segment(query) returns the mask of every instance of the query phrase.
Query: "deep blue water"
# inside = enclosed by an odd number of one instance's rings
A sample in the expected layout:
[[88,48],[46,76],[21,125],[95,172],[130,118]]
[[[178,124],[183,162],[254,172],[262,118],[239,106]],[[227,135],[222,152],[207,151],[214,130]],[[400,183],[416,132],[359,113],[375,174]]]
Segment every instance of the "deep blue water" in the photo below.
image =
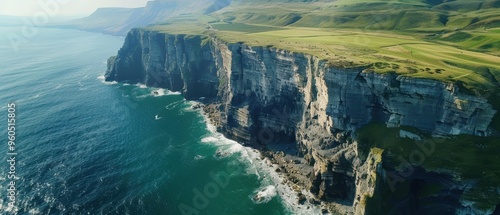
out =
[[[16,173],[19,178],[16,182],[16,206],[21,214],[183,214],[181,210],[201,214],[215,215],[228,214],[291,214],[282,197],[273,189],[279,186],[270,179],[265,163],[259,160],[256,152],[224,138],[208,128],[202,115],[191,108],[192,102],[186,101],[178,94],[136,85],[127,85],[102,82],[102,76],[106,69],[105,61],[121,47],[125,38],[74,30],[52,29],[40,29],[37,35],[29,40],[28,44],[20,46],[16,54],[6,36],[10,32],[19,32],[20,27],[0,27],[0,111],[0,197],[0,214],[14,214],[8,204],[7,191],[8,185],[7,140],[7,103],[14,102],[16,106]],[[267,201],[255,203],[251,198],[255,193],[267,187]],[[159,91],[160,95],[156,96],[153,91]],[[198,190],[203,196],[197,195]]]

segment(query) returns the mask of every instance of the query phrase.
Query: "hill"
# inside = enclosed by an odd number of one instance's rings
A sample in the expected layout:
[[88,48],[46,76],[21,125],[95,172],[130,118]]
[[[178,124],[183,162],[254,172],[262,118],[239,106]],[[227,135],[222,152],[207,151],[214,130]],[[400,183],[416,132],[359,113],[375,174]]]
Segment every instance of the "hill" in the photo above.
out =
[[62,24],[58,24],[59,27],[64,27],[77,28],[81,30],[101,32],[114,35],[120,35],[124,36],[131,29],[135,27],[141,27],[164,21],[172,17],[175,17],[184,14],[202,14],[212,12],[228,5],[230,1],[226,0],[187,0],[183,1],[179,0],[163,0],[159,1],[149,1],[146,6],[141,8],[99,8],[92,14],[90,16],[75,20]]
[[[143,56],[153,53],[159,56],[160,67],[148,66],[144,71],[155,72],[160,71],[164,74],[199,72],[204,75],[182,75],[197,87],[183,89],[203,89],[211,84],[202,81],[220,80],[210,82],[215,90],[201,90],[219,96],[231,91],[232,96],[221,96],[222,103],[208,110],[212,113],[231,105],[227,110],[245,110],[247,119],[266,120],[273,117],[267,113],[264,118],[259,111],[295,102],[307,101],[304,107],[289,108],[315,114],[300,119],[312,119],[310,123],[289,130],[301,147],[311,147],[303,151],[312,154],[314,167],[329,168],[330,164],[341,167],[338,172],[346,173],[345,156],[340,155],[344,140],[328,143],[337,131],[326,127],[331,123],[323,121],[320,113],[330,116],[345,110],[354,110],[356,114],[342,113],[346,120],[357,119],[357,114],[371,108],[394,115],[379,118],[384,122],[366,126],[349,135],[358,142],[356,154],[372,164],[377,163],[366,155],[375,153],[383,163],[366,183],[377,186],[374,195],[364,193],[356,199],[367,208],[367,214],[396,214],[395,209],[406,208],[409,213],[422,214],[457,211],[462,207],[471,207],[483,212],[477,214],[496,214],[500,209],[498,193],[498,136],[500,129],[500,115],[496,114],[490,123],[493,137],[481,137],[470,135],[449,135],[436,137],[411,125],[388,128],[383,120],[413,117],[413,121],[421,120],[442,125],[444,117],[428,117],[436,109],[474,107],[478,102],[469,99],[471,94],[487,99],[493,110],[500,110],[500,50],[499,1],[433,0],[319,0],[234,0],[229,5],[210,12],[205,10],[173,16],[158,24],[135,30],[128,35],[129,41],[116,57],[110,58],[110,74],[117,74],[118,68],[128,73],[142,70],[137,68],[155,61]],[[397,80],[411,80],[415,84],[433,79],[459,86],[445,85],[453,101],[445,102],[447,96],[431,96],[420,90],[424,85],[414,84],[403,90],[399,81],[372,81],[361,78],[365,72],[372,73],[390,73]],[[425,146],[432,145],[435,151],[423,156],[421,164],[415,164],[420,170],[405,176],[404,182],[396,187],[388,187],[391,178],[385,173],[402,171],[407,163],[399,158],[413,158]],[[302,56],[297,52],[315,56],[334,69],[331,73],[315,72],[316,66],[306,67],[319,61],[301,62],[291,56]],[[293,94],[285,94],[291,87],[273,82],[267,85],[267,80],[301,84],[311,86],[311,91],[301,91],[310,98],[302,99]],[[393,89],[402,94],[399,98],[390,93],[381,93],[379,98],[369,97],[375,93],[363,93],[361,85],[347,86],[358,81],[368,83],[369,89]],[[394,114],[393,109],[382,106],[403,100],[403,107],[412,109],[409,114]],[[454,123],[461,122],[470,126],[472,121],[465,119],[463,114],[446,114]],[[336,192],[352,185],[347,184],[360,178],[336,183]],[[211,114],[226,119],[241,114],[231,112]],[[327,185],[319,175],[310,179],[319,187]],[[356,103],[350,108],[342,106],[368,98],[370,105]],[[356,78],[345,80],[334,77],[346,77],[344,71],[351,71]],[[301,77],[301,73],[320,76],[311,81]],[[416,139],[402,135],[402,129],[416,135]],[[317,194],[322,201],[327,194],[326,188]],[[222,56],[222,62],[206,59],[213,56]],[[142,52],[142,40],[152,40]],[[265,101],[263,108],[256,108],[255,101]],[[322,102],[319,111],[311,98]],[[330,120],[335,127],[345,121]],[[333,152],[320,155],[322,150],[329,150],[333,146]],[[126,66],[131,62],[138,62],[138,67]],[[224,126],[224,120],[217,119],[213,121]],[[209,54],[215,50],[223,50],[221,54]],[[376,174],[385,178],[377,183]],[[246,125],[242,126],[235,120],[239,128],[251,128]],[[238,140],[238,133],[228,135]],[[217,62],[215,66],[207,66],[208,62]],[[340,173],[336,178],[342,181],[344,176]],[[256,127],[270,123],[257,122]],[[269,90],[278,85],[282,90]],[[468,214],[475,214],[473,210],[464,210]],[[482,123],[486,120],[472,115]],[[215,78],[205,78],[210,75],[222,76]],[[204,94],[191,97],[196,98],[208,96]],[[316,165],[330,159],[328,164]],[[280,97],[272,102],[271,96]],[[464,99],[458,99],[457,95],[464,95]],[[226,101],[227,97],[239,101]],[[314,132],[326,134],[324,138]],[[245,133],[245,137],[258,136]],[[137,41],[135,46],[131,46],[131,41]],[[466,187],[458,192],[456,187]],[[302,133],[300,129],[313,131]],[[311,191],[319,191],[312,185]],[[410,103],[406,98],[416,99]],[[336,96],[342,99],[331,101]],[[385,171],[380,175],[379,168]],[[295,73],[289,76],[281,74]],[[385,99],[391,102],[379,102]],[[229,131],[224,127],[220,131]],[[150,51],[154,48],[163,50]],[[345,87],[338,90],[334,87]]]
[[370,69],[381,73],[388,72],[402,74],[415,77],[435,79],[447,82],[459,83],[476,94],[485,94],[498,90],[500,77],[500,21],[500,0],[474,1],[457,0],[453,1],[433,0],[395,0],[387,1],[365,0],[326,0],[322,1],[306,0],[257,0],[253,1],[235,0],[228,6],[211,13],[183,14],[168,19],[159,25],[151,26],[150,29],[172,33],[193,34],[210,34],[231,42],[244,42],[251,45],[262,46],[269,46],[318,56],[337,66],[344,67],[366,66]]

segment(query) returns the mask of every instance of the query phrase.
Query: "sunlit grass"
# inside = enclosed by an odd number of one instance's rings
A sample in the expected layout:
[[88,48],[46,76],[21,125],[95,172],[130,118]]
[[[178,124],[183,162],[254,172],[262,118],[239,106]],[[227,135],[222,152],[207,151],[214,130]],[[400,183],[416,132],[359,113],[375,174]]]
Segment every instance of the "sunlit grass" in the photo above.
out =
[[[231,30],[232,24],[219,24],[225,31],[219,30],[214,33],[221,39],[232,43],[241,42],[255,46],[269,46],[290,51],[309,54],[329,61],[332,65],[343,66],[356,66],[380,63],[394,65],[389,67],[371,67],[374,71],[382,73],[387,72],[393,72],[413,77],[434,79],[449,82],[462,81],[470,88],[490,88],[496,86],[493,80],[476,70],[480,68],[490,68],[491,73],[500,79],[500,57],[493,55],[460,48],[444,44],[435,43],[431,41],[424,41],[417,37],[402,35],[381,31],[338,30],[315,28],[299,28],[285,27],[275,30],[263,31],[263,27],[256,27],[254,32],[251,27],[245,32],[239,31],[240,25]],[[457,66],[458,64],[467,66]]]
[[[466,87],[473,89],[488,89],[495,88],[496,84],[489,74],[485,76],[484,70],[488,70],[496,79],[500,81],[500,56],[463,49],[458,46],[453,46],[442,42],[438,43],[413,36],[397,34],[385,31],[365,31],[346,29],[334,29],[266,26],[262,25],[191,22],[179,22],[147,27],[147,29],[162,32],[174,34],[205,35],[211,35],[229,43],[236,43],[241,42],[253,46],[272,47],[298,53],[308,54],[327,61],[333,66],[342,67],[348,67],[369,66],[368,69],[381,73],[389,72],[414,77],[432,79],[448,82],[463,82]],[[483,33],[492,35],[491,37],[499,37],[494,33],[497,29]],[[458,39],[469,38],[468,33],[463,36],[454,36]]]

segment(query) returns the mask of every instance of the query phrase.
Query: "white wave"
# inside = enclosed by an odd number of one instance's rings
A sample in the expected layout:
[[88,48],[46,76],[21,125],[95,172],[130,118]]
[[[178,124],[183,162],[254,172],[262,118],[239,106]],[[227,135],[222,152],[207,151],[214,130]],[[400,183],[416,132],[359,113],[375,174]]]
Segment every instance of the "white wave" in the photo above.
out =
[[212,133],[217,133],[216,125],[215,127],[213,124],[209,123],[210,121],[206,115],[204,114],[203,113],[204,119],[204,120],[206,123],[207,130]]
[[[201,139],[201,143],[210,143],[218,147],[218,148],[214,156],[216,158],[223,158],[231,156],[236,155],[238,160],[243,163],[249,163],[249,167],[250,167],[253,162],[253,157],[255,156],[249,154],[249,150],[250,151],[254,150],[244,146],[233,140],[227,138],[223,135],[217,132],[211,132],[210,135]],[[259,174],[251,168],[250,168],[246,168],[247,174]],[[207,128],[210,132],[211,129],[215,130],[215,127],[209,128],[209,124],[207,124]]]
[[139,83],[139,84],[134,85],[136,86],[143,89],[147,88],[148,87],[144,84]]
[[109,82],[104,81],[103,83],[107,85],[114,85],[119,83],[117,81],[113,81]]
[[173,92],[169,90],[161,88],[152,88],[153,90],[152,89],[151,93],[154,97],[165,96],[177,95],[181,95],[181,92]]
[[19,209],[15,207],[15,206],[7,204],[7,206],[6,208],[5,206],[3,211],[11,213],[15,213],[17,214],[16,208],[17,209]]
[[204,156],[200,155],[196,155],[194,158],[194,160],[200,160],[206,158]]
[[165,94],[165,90],[163,89],[156,89],[158,90],[153,90],[152,93],[153,96],[156,97],[164,96]]
[[103,75],[101,75],[97,77],[97,81],[98,80],[102,81],[100,82],[107,85],[112,85],[117,84],[119,83],[115,81],[109,82],[105,81],[105,76]]
[[178,92],[173,92],[169,90],[160,88],[153,88],[152,92],[151,90],[151,95],[153,95],[155,97],[167,96],[172,95],[179,95],[182,93]]
[[[181,92],[174,92],[167,89],[159,88],[148,87],[147,85],[140,83],[136,84],[133,85],[141,89],[147,89],[150,91],[148,95],[142,95],[138,97],[140,98],[144,98],[150,96],[158,97],[162,96],[177,95],[181,95]],[[105,81],[105,75],[101,75],[96,78],[101,81],[101,83],[108,85],[112,85],[119,84],[121,84],[115,81],[110,81],[112,82]],[[126,83],[121,83],[122,86],[129,86],[132,84]],[[82,86],[80,82],[79,81],[80,86]]]
[[30,214],[40,214],[40,210],[38,208],[34,208],[32,209],[31,209],[27,212]]
[[185,100],[180,100],[182,101],[177,101],[170,104],[164,107],[168,110],[171,110],[182,104],[184,101]]
[[195,101],[188,101],[186,102],[192,106],[196,105],[201,104],[201,102]]
[[158,115],[155,115],[155,120],[159,120],[163,118]]
[[211,136],[207,137],[203,138],[202,137],[201,142],[206,143],[213,142],[211,143],[216,143],[219,139],[215,137]]
[[182,93],[181,92],[177,92],[171,91],[168,90],[168,93],[165,95],[181,95]]
[[[212,143],[218,147],[216,155],[222,156],[239,155],[238,160],[245,164],[247,174],[255,174],[259,179],[262,187],[249,196],[253,199],[258,194],[260,195],[255,199],[257,204],[268,202],[274,197],[278,195],[287,210],[294,214],[300,215],[321,214],[321,211],[319,207],[308,202],[301,204],[297,204],[299,199],[296,192],[294,190],[288,183],[285,183],[285,177],[282,173],[278,173],[274,170],[279,166],[273,164],[268,158],[261,159],[261,154],[258,150],[244,146],[235,141],[228,139],[220,133],[216,132],[216,128],[214,125],[210,124],[207,116],[203,114],[207,128],[211,135],[200,140],[204,143]],[[300,191],[307,196],[312,197],[309,191],[305,190]]]
[[249,196],[251,199],[255,204],[259,204],[266,203],[272,200],[277,194],[276,187],[272,185],[267,185],[269,186],[262,187],[256,190],[253,194]]

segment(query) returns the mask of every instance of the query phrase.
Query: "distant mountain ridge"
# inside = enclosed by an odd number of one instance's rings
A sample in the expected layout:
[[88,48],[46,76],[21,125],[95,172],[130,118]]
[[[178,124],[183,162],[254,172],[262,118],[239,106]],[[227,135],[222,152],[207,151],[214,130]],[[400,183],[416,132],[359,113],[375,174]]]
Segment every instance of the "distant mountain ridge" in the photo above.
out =
[[90,15],[90,16],[68,22],[69,23],[59,24],[59,27],[66,27],[77,28],[81,30],[101,32],[114,35],[125,35],[131,29],[135,27],[141,27],[161,22],[166,20],[169,18],[185,14],[201,14],[213,12],[225,7],[231,3],[231,0],[162,0],[160,1],[149,1],[145,7],[137,8],[100,8]]
[[[109,58],[105,80],[159,87],[181,92],[186,99],[206,98],[204,111],[216,129],[230,139],[260,149],[278,164],[288,183],[297,193],[297,205],[307,202],[320,205],[322,213],[347,214],[500,214],[499,178],[496,171],[500,165],[497,155],[499,151],[500,107],[500,0],[234,0],[200,8],[192,7],[189,13],[178,13],[155,25],[131,30],[117,55]],[[273,143],[291,143],[297,150],[287,155]],[[269,131],[268,139],[260,138],[263,130]]]
[[375,29],[386,30],[437,31],[444,29],[489,27],[500,27],[500,14],[498,10],[500,6],[500,0],[485,0],[481,1],[473,0],[389,0],[385,1],[369,0],[360,1],[344,0],[258,0],[252,1],[236,0],[229,6],[213,14],[227,22],[233,22],[253,24],[262,24],[280,26],[307,27]]
[[89,31],[96,31],[116,35],[124,35],[131,29],[160,23],[181,17],[188,17],[209,16],[214,19],[227,22],[281,26],[335,28],[350,28],[428,32],[436,32],[446,29],[464,29],[500,27],[500,14],[498,10],[500,6],[500,0],[389,0],[385,1],[371,0],[358,1],[346,0],[206,0],[158,0],[148,2],[146,6],[141,8],[100,8],[87,17],[71,21],[59,26],[76,28]]

